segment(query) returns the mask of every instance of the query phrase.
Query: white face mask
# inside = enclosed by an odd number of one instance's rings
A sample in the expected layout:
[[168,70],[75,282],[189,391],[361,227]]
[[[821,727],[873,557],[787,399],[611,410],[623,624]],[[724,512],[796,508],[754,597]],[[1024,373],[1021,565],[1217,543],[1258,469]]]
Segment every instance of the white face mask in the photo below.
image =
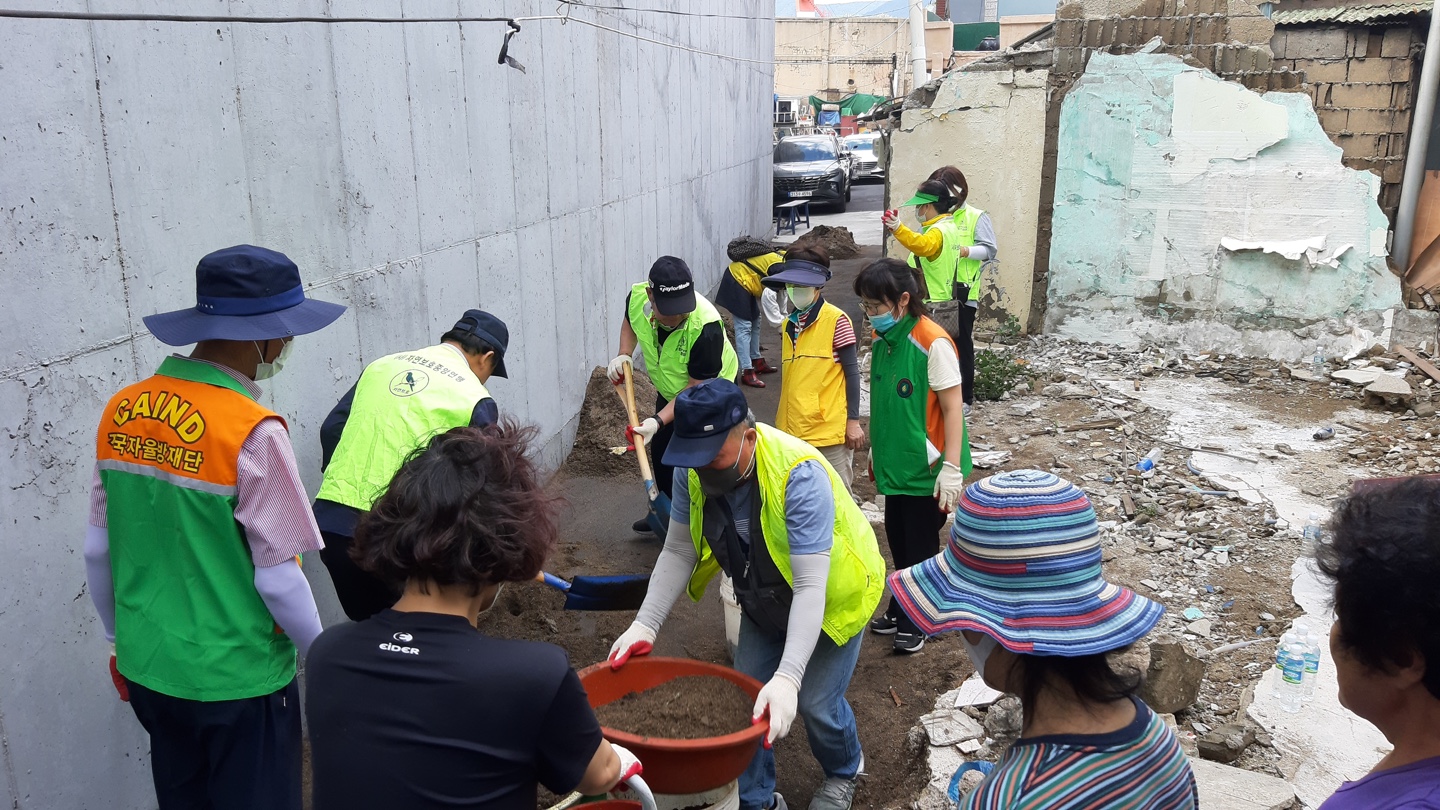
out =
[[787,294],[794,307],[798,310],[804,310],[811,306],[815,301],[817,297],[817,289],[810,287],[787,285]]
[[254,379],[258,381],[270,379],[280,373],[291,352],[293,345],[293,340],[284,342],[281,351],[273,361],[264,362],[264,353],[259,342],[254,343],[261,357],[261,362],[257,366]]
[[990,655],[998,646],[998,641],[993,637],[987,634],[982,634],[982,641],[977,644],[971,644],[962,631],[959,635],[961,641],[977,672],[985,682],[993,688],[997,688],[986,679],[985,674],[986,664]]

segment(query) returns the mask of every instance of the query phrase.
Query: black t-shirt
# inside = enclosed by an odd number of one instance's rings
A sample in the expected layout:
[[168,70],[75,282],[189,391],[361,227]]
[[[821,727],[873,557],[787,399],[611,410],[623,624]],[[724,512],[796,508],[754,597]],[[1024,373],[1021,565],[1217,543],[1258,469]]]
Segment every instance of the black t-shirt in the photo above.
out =
[[[719,377],[723,367],[723,350],[725,343],[725,334],[722,321],[715,321],[704,325],[690,350],[687,373],[692,380],[707,380]],[[666,342],[676,330],[666,329],[657,322],[655,325],[657,333],[657,344],[663,354]],[[628,313],[630,299],[627,295],[624,311]]]
[[388,609],[367,620],[328,627],[314,643],[307,658],[307,715],[311,745],[315,810],[466,808],[533,810],[537,805],[537,783],[560,795],[576,788],[602,740],[599,725],[564,651],[551,644],[487,637],[461,617],[429,613],[403,613]]

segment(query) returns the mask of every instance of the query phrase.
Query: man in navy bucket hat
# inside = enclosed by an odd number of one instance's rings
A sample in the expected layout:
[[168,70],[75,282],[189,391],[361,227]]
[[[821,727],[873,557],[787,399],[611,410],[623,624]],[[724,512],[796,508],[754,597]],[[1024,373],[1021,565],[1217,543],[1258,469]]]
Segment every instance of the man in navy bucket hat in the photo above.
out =
[[115,686],[150,736],[152,773],[160,808],[277,808],[301,808],[301,721],[295,663],[322,629],[313,596],[299,565],[300,555],[321,549],[321,540],[298,471],[284,419],[259,402],[259,381],[278,373],[295,337],[319,330],[337,319],[346,307],[307,298],[295,262],[273,250],[241,244],[206,255],[196,267],[196,306],[143,319],[156,339],[173,346],[196,344],[189,355],[171,354],[151,377],[120,390],[107,404],[100,420],[84,554],[88,587],[111,648],[110,671]]

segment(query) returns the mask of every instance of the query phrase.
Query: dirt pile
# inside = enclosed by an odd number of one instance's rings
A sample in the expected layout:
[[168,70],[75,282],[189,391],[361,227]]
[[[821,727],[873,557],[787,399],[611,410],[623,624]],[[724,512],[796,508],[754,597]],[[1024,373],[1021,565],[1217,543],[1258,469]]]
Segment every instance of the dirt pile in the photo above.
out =
[[596,709],[596,715],[603,726],[647,737],[678,739],[697,739],[734,733],[750,726],[753,701],[739,686],[723,678],[705,675],[680,677],[643,692],[633,692]]
[[861,252],[848,228],[818,225],[794,241],[788,249],[793,250],[798,248],[819,246],[825,249],[832,260],[853,258]]
[[[609,380],[603,367],[597,367],[593,371],[587,387],[573,448],[565,464],[566,469],[571,475],[602,478],[629,475],[638,476],[638,465],[632,454],[613,454],[611,448],[625,444],[626,411],[616,388]],[[644,372],[636,370],[634,383],[637,411],[641,419],[652,414],[656,395],[654,387]]]

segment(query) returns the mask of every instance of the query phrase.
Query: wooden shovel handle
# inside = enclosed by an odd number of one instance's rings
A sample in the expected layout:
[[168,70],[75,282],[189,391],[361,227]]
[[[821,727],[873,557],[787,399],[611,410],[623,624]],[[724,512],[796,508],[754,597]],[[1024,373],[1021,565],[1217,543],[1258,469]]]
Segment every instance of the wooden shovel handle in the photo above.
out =
[[[633,428],[637,428],[640,424],[634,395],[633,372],[633,364],[628,361],[623,364],[623,383],[624,391],[622,399],[626,407],[629,424]],[[654,483],[655,478],[644,442],[636,437],[634,441],[636,456],[639,462],[642,477],[647,483],[647,495],[653,502],[658,493]]]

